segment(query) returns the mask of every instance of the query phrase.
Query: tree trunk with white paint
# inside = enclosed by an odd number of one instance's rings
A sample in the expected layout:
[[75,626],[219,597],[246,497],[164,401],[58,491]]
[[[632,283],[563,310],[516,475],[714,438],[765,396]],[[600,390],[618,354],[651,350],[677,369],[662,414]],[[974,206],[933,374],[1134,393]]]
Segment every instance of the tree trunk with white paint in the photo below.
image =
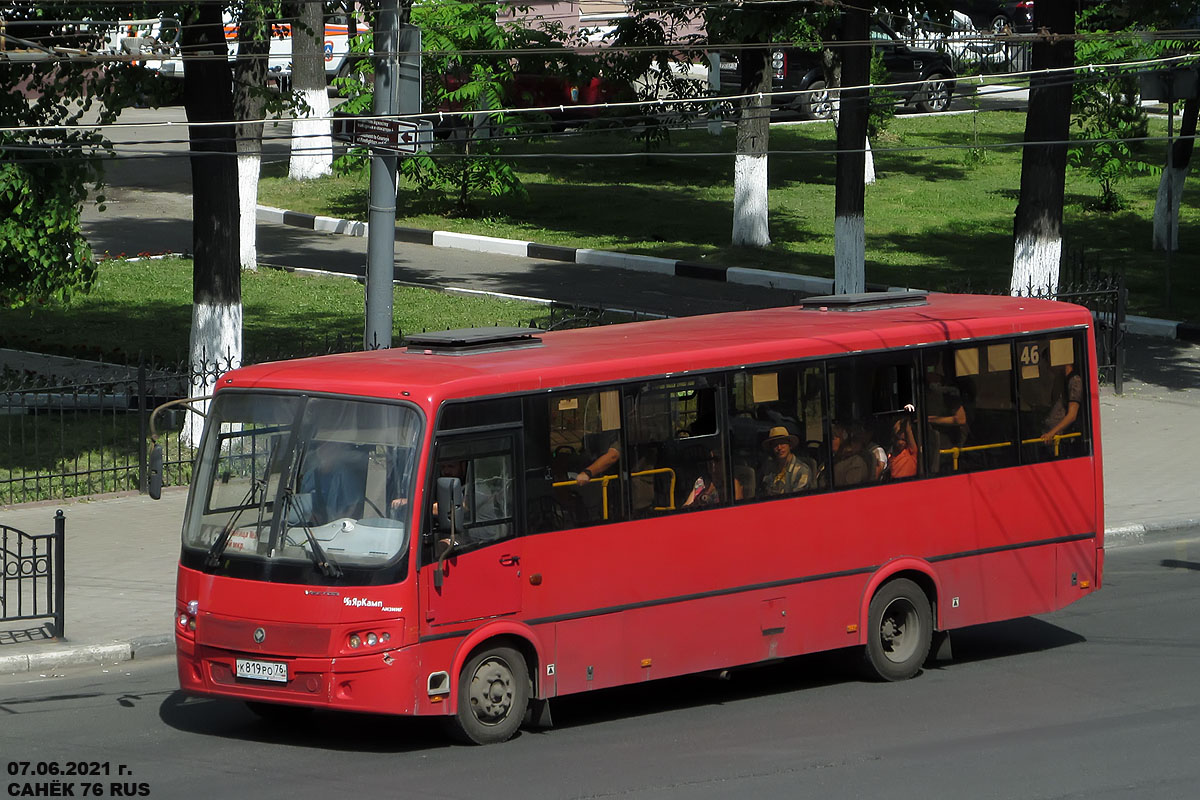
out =
[[[220,5],[199,3],[181,27],[181,52],[185,60],[184,103],[189,123],[221,123],[203,127],[189,125],[193,194],[193,323],[190,337],[191,397],[210,396],[220,371],[239,365],[242,359],[238,205],[234,200],[237,189],[237,176],[232,73],[228,60]],[[203,420],[190,413],[181,436],[185,445],[196,447],[199,442]],[[196,405],[198,410],[206,410],[207,402]]]
[[326,77],[324,63],[324,29],[323,4],[318,2],[304,2],[299,4],[299,24],[293,26],[293,65],[292,78],[293,88],[305,108],[293,122],[291,156],[289,164],[289,178],[302,181],[331,174],[333,153]]
[[1171,167],[1165,166],[1160,181],[1153,217],[1153,250],[1167,250],[1168,232],[1170,230],[1170,250],[1178,251],[1178,221],[1180,205],[1193,151],[1200,101],[1194,98],[1185,101],[1179,135],[1172,145]]
[[[732,243],[738,246],[765,247],[770,244],[768,213],[768,151],[770,104],[765,97],[757,95],[743,99],[736,129],[736,150],[734,170],[734,197]],[[772,75],[768,69],[768,53],[762,49],[751,49],[742,52],[742,93],[770,93]]]
[[257,10],[261,15],[261,5],[247,2],[243,8],[238,34],[239,49],[234,68],[234,118],[239,121],[236,126],[239,217],[240,265],[242,269],[257,270],[256,233],[256,214],[264,123],[256,121],[264,118],[268,91],[266,84],[270,29],[270,21],[260,16],[252,16]]
[[[832,110],[835,127],[840,123],[840,105],[837,98],[842,82],[841,72],[842,64],[841,58],[829,48],[824,51],[823,64],[827,78],[827,85],[831,88]],[[864,136],[865,155],[864,172],[864,185],[870,185],[876,182],[876,174],[874,166],[873,153],[868,137]]]
[[870,49],[868,45],[869,12],[864,8],[847,7],[843,11],[842,40],[853,43],[842,50],[841,80],[845,86],[839,93],[835,187],[835,258],[834,293],[841,294],[865,291],[865,224],[864,213],[868,107],[868,93],[865,87],[869,81]]
[[[1015,213],[1013,265],[1010,287],[1011,294],[1052,294],[1058,289],[1062,244],[1062,223],[1072,90],[1072,83],[1064,74],[1031,76],[1021,176],[1020,199]],[[1051,0],[1035,5],[1035,28],[1044,28],[1067,37],[1057,41],[1036,41],[1033,46],[1032,67],[1034,71],[1074,66],[1074,4],[1065,0]]]

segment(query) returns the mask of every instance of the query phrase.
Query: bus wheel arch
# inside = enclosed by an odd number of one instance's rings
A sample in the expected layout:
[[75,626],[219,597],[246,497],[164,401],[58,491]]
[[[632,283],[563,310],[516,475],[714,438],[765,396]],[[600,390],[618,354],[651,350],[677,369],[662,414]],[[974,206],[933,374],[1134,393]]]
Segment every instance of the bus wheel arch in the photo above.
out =
[[513,736],[525,720],[531,702],[537,695],[537,678],[539,661],[535,646],[525,637],[510,633],[485,637],[464,649],[453,673],[451,714],[445,719],[452,737],[467,744],[491,744],[505,741]]

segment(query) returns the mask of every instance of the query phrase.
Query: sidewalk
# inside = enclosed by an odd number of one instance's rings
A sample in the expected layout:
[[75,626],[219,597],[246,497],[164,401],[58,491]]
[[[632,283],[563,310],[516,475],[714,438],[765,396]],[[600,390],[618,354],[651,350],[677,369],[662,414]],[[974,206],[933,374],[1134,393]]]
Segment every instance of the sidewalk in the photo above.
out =
[[[67,563],[65,641],[49,638],[45,622],[0,623],[0,676],[18,672],[48,673],[67,665],[111,662],[173,654],[174,583],[186,489],[166,489],[160,502],[133,494],[0,508],[0,523],[34,534],[52,533],[55,510],[62,508],[66,516],[66,559]],[[1200,438],[1200,346],[1177,339],[1175,331],[1160,325],[1159,337],[1129,334],[1124,394],[1118,397],[1105,387],[1100,396],[1106,506],[1106,548],[1141,544],[1149,537],[1200,525],[1200,493],[1194,486],[1192,463]]]

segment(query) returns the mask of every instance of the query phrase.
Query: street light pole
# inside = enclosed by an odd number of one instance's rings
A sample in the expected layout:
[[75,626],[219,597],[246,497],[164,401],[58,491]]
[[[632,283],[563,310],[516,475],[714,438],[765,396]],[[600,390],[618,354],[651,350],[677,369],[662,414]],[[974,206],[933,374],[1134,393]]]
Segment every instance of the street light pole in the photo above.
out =
[[[392,343],[395,215],[398,157],[393,153],[375,148],[371,152],[364,338],[364,349],[390,348]],[[375,23],[374,43],[376,60],[372,113],[376,116],[393,116],[399,111],[399,40],[400,18],[399,0],[381,0]]]

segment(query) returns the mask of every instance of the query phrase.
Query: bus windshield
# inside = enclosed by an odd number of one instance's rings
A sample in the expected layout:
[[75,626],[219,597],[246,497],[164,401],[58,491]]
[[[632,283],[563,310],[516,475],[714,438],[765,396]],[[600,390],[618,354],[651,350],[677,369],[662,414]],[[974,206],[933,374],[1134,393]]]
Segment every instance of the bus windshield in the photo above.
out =
[[205,564],[212,569],[229,560],[260,562],[265,570],[275,561],[305,565],[331,579],[340,577],[344,567],[363,569],[392,563],[406,552],[410,527],[410,504],[421,431],[421,415],[411,407],[389,403],[254,392],[226,391],[213,401],[184,528],[184,547],[205,551]]

